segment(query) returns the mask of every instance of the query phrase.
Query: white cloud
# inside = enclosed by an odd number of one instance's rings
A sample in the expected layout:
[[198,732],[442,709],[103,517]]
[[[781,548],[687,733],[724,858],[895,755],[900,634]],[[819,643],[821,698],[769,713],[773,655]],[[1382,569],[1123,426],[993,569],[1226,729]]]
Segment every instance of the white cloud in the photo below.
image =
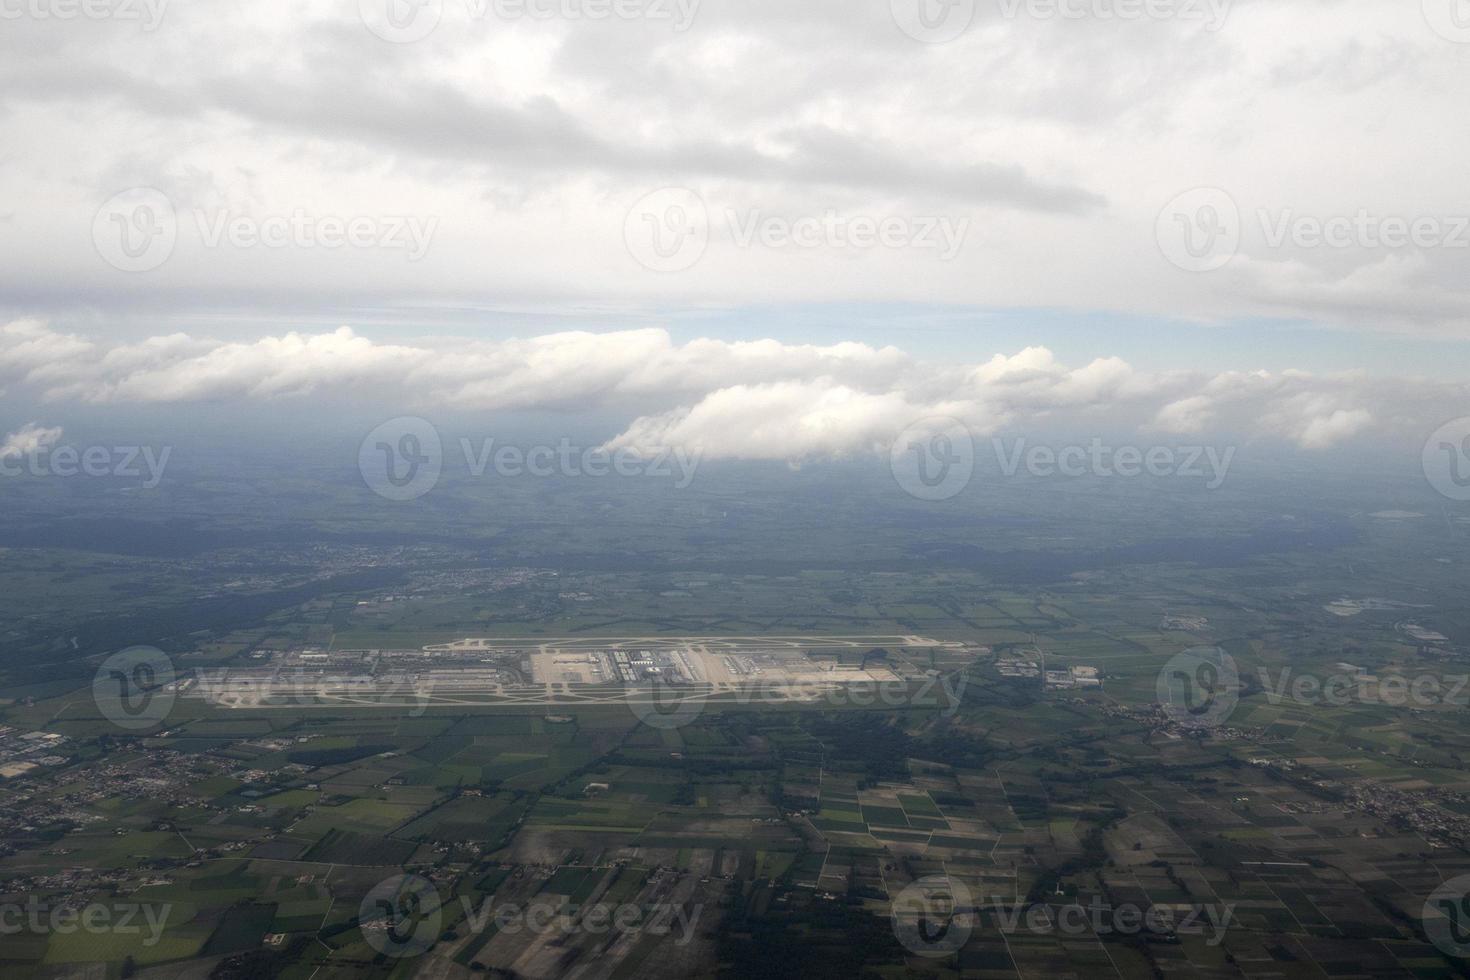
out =
[[174,334],[111,347],[99,341],[52,332],[36,320],[0,327],[0,381],[10,385],[9,398],[21,393],[55,403],[175,403],[292,399],[329,403],[350,400],[400,409],[561,410],[616,421],[623,429],[609,444],[645,449],[674,445],[697,447],[711,458],[799,459],[871,451],[926,416],[958,418],[977,434],[1039,426],[1084,435],[1129,429],[1174,435],[1284,439],[1304,449],[1325,449],[1370,432],[1394,438],[1451,411],[1464,400],[1460,386],[1350,374],[1318,375],[1302,371],[1146,373],[1113,356],[1072,369],[1040,346],[970,365],[933,364],[897,350],[850,342],[824,346],[698,339],[679,344],[664,330],[557,333],[496,342],[444,337],[431,343],[380,343],[345,327],[322,334],[292,333],[231,342]]
[[733,386],[709,393],[691,408],[635,420],[626,431],[608,443],[607,449],[629,448],[646,452],[673,446],[688,447],[710,458],[799,460],[861,451],[886,445],[905,424],[928,413],[921,407],[912,405],[896,392],[865,393],[824,378],[815,381]]
[[1262,421],[1265,428],[1287,436],[1304,449],[1313,450],[1328,449],[1366,430],[1373,422],[1372,413],[1363,408],[1344,406],[1337,395],[1311,391],[1301,391],[1295,394],[1274,401]]
[[52,365],[67,363],[71,359],[87,357],[93,353],[93,346],[90,342],[74,336],[52,332],[41,320],[25,319],[0,326],[0,374],[13,375],[46,370]]
[[1298,443],[1307,449],[1322,449],[1329,448],[1366,429],[1373,421],[1371,414],[1365,410],[1359,409],[1350,410],[1338,409],[1328,415],[1310,419],[1297,436]]
[[1214,417],[1211,398],[1201,395],[1195,395],[1168,403],[1159,410],[1152,425],[1160,431],[1175,434],[1195,434],[1203,431],[1205,427]]
[[61,427],[43,427],[38,423],[32,422],[7,435],[0,447],[0,458],[27,455],[54,445],[62,436],[65,430]]

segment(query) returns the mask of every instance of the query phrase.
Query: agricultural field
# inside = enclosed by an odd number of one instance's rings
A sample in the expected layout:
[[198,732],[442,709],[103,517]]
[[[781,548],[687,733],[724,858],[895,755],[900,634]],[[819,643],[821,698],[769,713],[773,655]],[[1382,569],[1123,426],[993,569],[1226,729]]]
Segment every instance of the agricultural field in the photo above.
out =
[[[668,567],[650,556],[679,535],[660,524],[630,567],[560,556],[503,510],[495,561],[473,555],[474,527],[456,544],[353,541],[348,517],[325,544],[272,543],[274,574],[212,583],[203,560],[14,550],[35,610],[100,606],[133,575],[149,593],[132,613],[26,648],[39,619],[20,609],[0,672],[0,749],[12,774],[0,779],[0,909],[105,917],[107,930],[28,928],[0,935],[0,974],[39,980],[212,977],[711,976],[1454,976],[1464,964],[1446,950],[1435,890],[1470,873],[1470,782],[1462,560],[1426,522],[1351,517],[1229,538],[1217,532],[1266,505],[1242,493],[1205,528],[1162,541],[1157,525],[1182,504],[1162,494],[1152,519],[1053,487],[993,491],[1011,517],[938,528],[920,512],[887,524],[850,500],[840,505],[870,530],[858,551],[816,519],[822,500],[765,498],[755,482],[739,535],[708,529],[710,567]],[[245,500],[238,524],[158,542],[111,529],[107,547],[234,554],[260,514]],[[224,702],[206,693],[229,677],[280,684],[281,696]],[[146,673],[107,671],[118,645],[102,632],[158,650]],[[418,680],[464,667],[482,694],[474,703]],[[598,548],[642,528],[647,501],[628,498]],[[815,530],[788,543],[770,529],[780,506],[811,518]],[[618,649],[673,689],[613,679]],[[1112,546],[1096,535],[1099,518],[1126,529]]]

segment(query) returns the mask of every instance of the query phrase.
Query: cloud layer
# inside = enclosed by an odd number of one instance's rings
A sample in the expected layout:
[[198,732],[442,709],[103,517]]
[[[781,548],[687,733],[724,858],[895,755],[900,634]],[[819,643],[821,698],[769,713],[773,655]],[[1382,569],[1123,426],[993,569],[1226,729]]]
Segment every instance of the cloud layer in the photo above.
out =
[[880,451],[904,429],[933,417],[958,418],[978,434],[1039,427],[1081,436],[1129,430],[1177,440],[1224,436],[1281,440],[1306,450],[1323,450],[1369,434],[1388,438],[1431,429],[1464,405],[1465,386],[1346,375],[1319,376],[1303,372],[1141,372],[1114,356],[1070,367],[1039,346],[965,365],[921,361],[896,348],[847,343],[829,346],[793,345],[771,340],[732,342],[705,338],[677,344],[666,331],[566,332],[495,342],[453,338],[414,344],[377,342],[346,327],[320,334],[289,333],[241,343],[176,334],[116,345],[53,330],[40,320],[22,320],[0,327],[0,385],[46,404],[225,403],[284,399],[308,405],[362,399],[386,411],[488,411],[559,410],[616,421],[623,429],[608,446],[650,450],[677,445],[699,450],[709,458],[791,460]]
[[[980,0],[969,28],[945,44],[922,44],[901,31],[888,0],[705,0],[688,8],[692,21],[577,17],[578,0],[540,4],[554,16],[503,16],[486,0],[446,0],[436,30],[414,44],[389,44],[366,28],[353,1],[165,4],[158,23],[18,16],[0,34],[0,239],[0,305],[58,313],[125,305],[182,314],[273,304],[347,319],[352,304],[401,313],[430,304],[476,309],[529,301],[566,311],[584,304],[737,304],[845,300],[1104,310],[1203,319],[1269,315],[1365,329],[1463,336],[1470,294],[1453,222],[1466,215],[1461,162],[1470,155],[1470,131],[1458,124],[1470,71],[1464,50],[1426,10],[1460,0],[1254,0],[1136,5],[1165,11],[1159,18],[1114,17],[1115,1]],[[437,220],[437,233],[420,262],[397,249],[212,245],[203,231],[225,216],[263,221],[300,212],[315,220]],[[967,222],[970,231],[955,259],[912,247],[741,245],[730,228],[756,218],[798,222],[833,212],[842,219]],[[709,208],[711,243],[699,262],[672,275],[648,270],[624,241],[629,211],[647,194],[669,186],[696,191]],[[94,220],[105,201],[132,187],[159,188],[178,215],[177,242],[167,262],[145,272],[119,273],[94,246]],[[1241,239],[1234,262],[1204,275],[1178,267],[1158,239],[1159,215],[1179,193],[1219,187],[1235,208],[1224,229]],[[1365,209],[1377,220],[1439,220],[1449,231],[1442,240],[1321,246],[1275,230],[1354,217]],[[1225,17],[1207,22],[1185,14],[1214,7]]]

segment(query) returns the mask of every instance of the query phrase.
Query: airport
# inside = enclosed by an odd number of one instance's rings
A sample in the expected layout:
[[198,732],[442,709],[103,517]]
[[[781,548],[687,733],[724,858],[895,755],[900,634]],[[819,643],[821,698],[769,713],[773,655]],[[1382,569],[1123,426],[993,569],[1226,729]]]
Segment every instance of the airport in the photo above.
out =
[[935,650],[962,651],[965,644],[916,636],[730,637],[588,637],[540,639],[468,638],[413,650],[370,649],[333,651],[310,647],[256,653],[262,664],[202,671],[176,683],[178,693],[224,708],[340,707],[589,705],[627,703],[698,701],[804,703],[846,692],[883,692],[887,699],[900,701],[911,688],[933,688],[934,673],[909,654]]

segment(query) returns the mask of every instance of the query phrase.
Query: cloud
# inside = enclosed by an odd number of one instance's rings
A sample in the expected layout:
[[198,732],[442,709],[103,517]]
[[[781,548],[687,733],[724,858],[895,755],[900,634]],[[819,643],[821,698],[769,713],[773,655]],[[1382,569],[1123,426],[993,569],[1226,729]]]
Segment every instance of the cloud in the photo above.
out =
[[28,455],[51,446],[58,442],[64,432],[63,427],[43,427],[39,423],[31,422],[8,434],[0,446],[0,458]]
[[661,328],[603,333],[575,331],[490,343],[459,339],[428,346],[377,343],[345,327],[323,334],[288,333],[247,342],[214,342],[176,334],[108,348],[74,337],[50,333],[30,320],[17,329],[17,356],[7,359],[0,345],[0,376],[25,381],[51,400],[162,403],[304,396],[372,388],[401,395],[418,390],[433,403],[484,409],[544,408],[594,406],[620,398],[706,392],[735,383],[830,375],[866,385],[892,384],[910,366],[910,359],[895,348],[846,343],[829,346],[790,345],[771,340],[740,342],[700,339],[679,346]]
[[1211,398],[1200,395],[1195,395],[1168,403],[1160,408],[1153,421],[1152,427],[1160,431],[1175,434],[1193,434],[1201,432],[1214,417]]
[[[1280,249],[1260,240],[1258,210],[1328,219],[1368,210],[1407,219],[1463,215],[1462,161],[1470,155],[1470,129],[1454,126],[1468,67],[1460,47],[1433,33],[1419,10],[1375,0],[1236,2],[1218,31],[1184,18],[1066,16],[1046,4],[981,5],[973,26],[950,44],[917,44],[895,25],[887,0],[704,0],[690,28],[616,18],[469,16],[482,3],[445,2],[441,27],[418,44],[387,44],[367,32],[352,1],[302,0],[298,3],[169,4],[158,27],[26,17],[8,19],[0,38],[0,184],[8,191],[0,233],[0,291],[21,309],[75,316],[124,308],[179,315],[274,312],[347,321],[369,307],[402,324],[428,305],[474,314],[533,301],[558,312],[776,303],[873,302],[953,304],[988,310],[1102,310],[1200,320],[1286,315],[1329,326],[1462,337],[1470,297],[1461,248]],[[663,187],[686,187],[702,195],[716,219],[731,211],[799,219],[813,215],[969,222],[965,247],[950,261],[911,249],[741,247],[716,234],[699,266],[679,275],[654,275],[627,253],[623,225],[634,202]],[[440,219],[433,249],[418,263],[381,250],[211,248],[202,242],[194,213]],[[1154,236],[1159,211],[1184,190],[1218,186],[1238,203],[1247,234],[1232,266],[1208,275],[1186,274],[1166,260]],[[92,247],[93,221],[102,202],[136,185],[163,190],[180,215],[178,245],[165,264],[143,275],[119,275]]]
[[799,460],[873,449],[888,443],[905,423],[924,414],[924,408],[912,405],[896,392],[874,393],[859,391],[825,378],[810,382],[785,382],[762,385],[739,385],[712,392],[690,408],[635,420],[628,429],[606,445],[609,450],[627,448],[649,453],[670,446],[690,447],[707,458]]
[[1076,368],[1062,363],[1046,347],[1034,346],[969,365],[923,362],[896,348],[847,342],[824,346],[701,338],[679,343],[662,329],[561,332],[494,342],[450,337],[412,344],[377,342],[346,327],[322,334],[289,333],[246,341],[219,341],[177,333],[116,345],[52,331],[37,320],[0,326],[0,381],[21,393],[49,402],[178,404],[291,400],[323,405],[350,400],[392,410],[468,409],[487,411],[552,410],[615,421],[621,430],[608,445],[646,450],[676,445],[696,447],[710,458],[799,459],[874,451],[925,417],[959,418],[977,435],[1038,427],[1082,436],[1123,430],[1179,436],[1282,439],[1306,450],[1322,450],[1371,432],[1391,436],[1440,418],[1464,400],[1462,386],[1352,374],[1318,375],[1301,371],[1143,373],[1118,357],[1102,357]]
[[1303,391],[1274,402],[1262,421],[1265,428],[1286,435],[1304,449],[1313,450],[1328,449],[1366,430],[1373,422],[1372,414],[1367,409],[1343,406],[1339,398],[1323,393]]
[[37,371],[45,371],[51,366],[85,358],[95,352],[92,343],[76,336],[52,332],[41,320],[25,319],[0,326],[0,376],[15,376]]
[[1299,445],[1309,449],[1322,449],[1329,448],[1362,431],[1372,424],[1372,415],[1365,410],[1359,409],[1348,410],[1338,409],[1325,416],[1311,418],[1296,436]]

